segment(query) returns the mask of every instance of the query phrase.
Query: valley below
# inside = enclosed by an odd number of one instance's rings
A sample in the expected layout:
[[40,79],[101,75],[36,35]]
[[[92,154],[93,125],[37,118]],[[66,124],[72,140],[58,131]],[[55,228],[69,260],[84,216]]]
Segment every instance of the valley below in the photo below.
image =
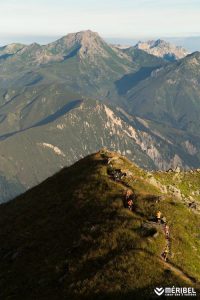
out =
[[179,168],[186,170],[200,168],[200,151],[199,120],[200,106],[199,71],[200,57],[198,52],[189,54],[183,49],[169,44],[161,40],[145,44],[140,44],[124,49],[108,44],[96,33],[89,30],[67,35],[52,43],[43,46],[35,43],[30,45],[12,44],[0,48],[0,185],[1,189],[0,202],[5,202],[24,192],[60,170],[65,166],[69,166],[83,157],[105,147],[126,156],[139,166],[147,170],[163,170]]

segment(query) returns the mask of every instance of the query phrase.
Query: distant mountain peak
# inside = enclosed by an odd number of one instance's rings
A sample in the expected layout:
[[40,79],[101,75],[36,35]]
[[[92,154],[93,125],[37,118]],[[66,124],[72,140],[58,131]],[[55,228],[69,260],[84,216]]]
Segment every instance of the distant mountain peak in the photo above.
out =
[[25,47],[25,45],[18,43],[12,43],[5,46],[1,47],[0,48],[0,55],[5,54],[11,55],[16,53]]
[[76,42],[81,43],[85,43],[89,42],[94,39],[99,38],[100,40],[100,38],[99,34],[90,30],[84,30],[86,31],[82,31],[74,33],[70,33],[65,36],[61,38],[61,40],[65,40],[72,43]]
[[153,41],[153,46],[152,44],[151,48],[159,46],[170,46],[170,43],[167,42],[161,39],[157,39],[159,40]]
[[182,47],[174,45],[161,39],[157,39],[159,40],[151,40],[144,42],[138,42],[135,47],[136,48],[145,51],[150,54],[160,57],[161,57],[167,60],[171,61],[180,59],[188,55],[189,54],[187,50]]
[[105,56],[105,53],[103,47],[102,47],[105,43],[98,33],[90,30],[84,30],[86,31],[82,31],[75,33],[71,33],[61,38],[60,40],[56,41],[56,43],[61,44],[65,47],[69,49],[70,48],[77,48],[81,57],[84,56],[92,56],[96,54],[100,54],[104,56]]
[[99,37],[99,34],[98,33],[88,29],[89,30],[85,30],[73,33],[70,33],[66,36],[68,36],[72,35],[82,39],[84,38],[88,39],[87,38],[95,37]]
[[32,57],[33,63],[42,64],[57,61],[62,61],[68,58],[72,57],[76,55],[81,59],[87,57],[91,59],[89,60],[95,61],[94,56],[98,55],[104,57],[108,57],[108,51],[105,50],[107,44],[104,41],[99,35],[99,34],[90,30],[81,31],[76,33],[71,33],[59,39],[52,43],[43,46],[37,43],[33,43],[20,48],[19,56],[28,53],[28,58]]

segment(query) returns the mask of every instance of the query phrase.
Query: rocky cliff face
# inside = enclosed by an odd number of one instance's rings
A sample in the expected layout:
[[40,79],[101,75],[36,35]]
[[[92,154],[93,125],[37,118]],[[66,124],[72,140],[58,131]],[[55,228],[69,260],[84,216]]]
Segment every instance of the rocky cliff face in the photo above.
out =
[[[87,100],[80,102],[77,106],[62,114],[57,114],[41,123],[4,138],[1,142],[0,160],[1,172],[8,178],[14,181],[16,177],[20,185],[25,189],[30,188],[64,167],[70,165],[84,156],[96,151],[103,147],[106,147],[121,154],[126,156],[138,165],[146,169],[165,169],[178,166],[186,168],[189,167],[183,156],[179,157],[179,153],[172,143],[152,131],[145,120],[134,118],[128,121],[124,112],[120,114],[118,111],[98,101]],[[8,185],[1,194],[0,202],[10,199],[13,194],[7,193]],[[18,188],[14,196],[21,192]]]
[[[154,169],[155,165],[151,157],[146,152],[141,145],[141,134],[134,127],[129,125],[118,116],[107,106],[101,103],[90,101],[86,101],[81,104],[67,113],[62,115],[54,120],[45,122],[39,126],[37,125],[31,128],[17,133],[12,136],[1,141],[0,165],[2,174],[11,179],[18,178],[19,183],[26,189],[30,188],[67,165],[70,165],[84,156],[98,150],[104,146],[128,156],[131,159],[146,168]],[[10,187],[4,185],[4,190],[2,190],[0,201],[5,201],[18,194],[21,190],[16,190],[16,194],[11,194],[6,190]]]

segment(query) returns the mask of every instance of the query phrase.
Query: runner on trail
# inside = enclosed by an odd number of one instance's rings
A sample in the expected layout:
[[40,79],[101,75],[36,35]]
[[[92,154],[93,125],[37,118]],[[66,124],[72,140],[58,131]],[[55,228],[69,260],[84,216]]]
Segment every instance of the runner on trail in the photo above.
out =
[[159,210],[156,214],[156,219],[159,224],[161,223],[161,216],[162,214]]
[[166,237],[169,238],[169,227],[166,223],[164,229]]
[[125,199],[128,200],[133,193],[130,189],[128,189],[125,194]]
[[133,200],[131,199],[129,199],[127,203],[128,207],[128,209],[132,211],[133,209]]
[[126,201],[125,205],[128,209],[132,211],[133,209],[133,205],[134,195],[132,190],[130,189],[128,189],[125,194],[125,201]]
[[162,254],[161,255],[162,259],[163,258],[166,262],[168,257],[169,251],[169,246],[167,245],[164,250]]

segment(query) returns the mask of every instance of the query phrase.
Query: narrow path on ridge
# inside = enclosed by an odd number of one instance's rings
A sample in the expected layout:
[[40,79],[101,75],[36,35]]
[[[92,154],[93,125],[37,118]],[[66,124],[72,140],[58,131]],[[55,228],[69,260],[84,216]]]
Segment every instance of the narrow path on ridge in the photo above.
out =
[[[187,282],[191,284],[198,284],[199,288],[200,287],[200,283],[196,281],[197,280],[193,277],[184,272],[184,271],[174,264],[168,261],[165,261],[162,256],[162,253],[160,258],[160,256],[156,256],[160,263],[164,265],[164,266],[172,271],[180,277]],[[122,180],[123,176],[124,178],[124,174],[123,172],[121,177],[118,170],[118,173],[119,177],[113,176],[113,175],[108,173],[108,176],[109,174],[111,180],[119,184],[127,189],[127,188],[131,190],[133,194],[133,192],[132,187],[127,183]],[[163,227],[163,229],[166,241],[166,246],[169,247],[169,252],[171,248],[171,241],[170,237],[165,228],[165,224],[158,224]],[[144,249],[134,249],[133,251],[139,252],[143,252],[149,254],[149,255],[153,255],[153,254]],[[125,199],[126,201],[128,200],[126,199]],[[154,224],[156,223],[154,222],[153,222]],[[163,252],[164,253],[165,249]]]

